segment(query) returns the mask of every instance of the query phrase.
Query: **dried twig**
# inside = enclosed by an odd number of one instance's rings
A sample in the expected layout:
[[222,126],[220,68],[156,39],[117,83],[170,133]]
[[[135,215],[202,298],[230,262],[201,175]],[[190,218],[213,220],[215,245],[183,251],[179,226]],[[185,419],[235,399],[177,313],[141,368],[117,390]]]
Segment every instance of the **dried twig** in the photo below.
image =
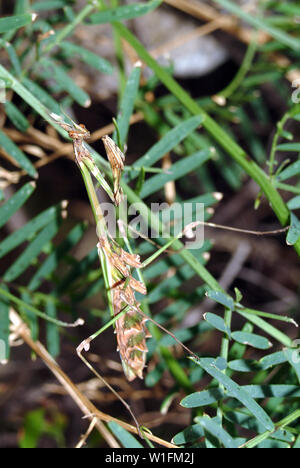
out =
[[[42,344],[38,341],[33,341],[31,337],[30,332],[27,326],[22,320],[15,310],[11,309],[10,312],[10,319],[13,325],[13,331],[19,335],[24,341],[44,362],[59,381],[76,404],[90,421],[96,417],[97,419],[96,427],[108,443],[110,447],[119,448],[119,445],[115,439],[102,422],[114,421],[125,429],[133,433],[138,434],[138,431],[136,427],[122,421],[98,410],[90,400],[80,391],[76,385],[64,372],[57,363],[51,356]],[[148,439],[165,447],[170,448],[177,448],[177,446],[147,432]]]

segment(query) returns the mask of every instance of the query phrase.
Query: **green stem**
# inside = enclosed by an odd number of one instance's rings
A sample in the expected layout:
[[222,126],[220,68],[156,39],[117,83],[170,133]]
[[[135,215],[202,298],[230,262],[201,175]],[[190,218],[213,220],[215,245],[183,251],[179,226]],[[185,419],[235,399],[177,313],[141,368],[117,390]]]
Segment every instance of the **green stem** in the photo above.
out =
[[268,163],[269,167],[269,176],[272,177],[273,175],[274,168],[275,164],[275,157],[278,140],[287,121],[290,117],[290,112],[287,112],[277,124],[277,129],[274,138],[273,138],[269,161]]
[[1,288],[0,289],[0,294],[8,299],[12,302],[21,307],[24,308],[45,320],[54,324],[61,327],[76,327],[83,324],[83,321],[80,320],[73,323],[68,323],[57,320],[56,319],[49,316],[30,305]]
[[74,19],[73,21],[63,28],[56,34],[54,40],[47,45],[44,50],[44,54],[50,52],[53,48],[54,47],[64,40],[72,31],[75,27],[79,24],[95,9],[95,5],[89,4],[84,7]]
[[[171,75],[156,62],[136,38],[123,24],[115,23],[113,27],[117,28],[121,36],[136,50],[140,57],[156,74],[162,82],[179,101],[194,115],[203,115],[204,119],[203,126],[213,138],[246,172],[260,187],[265,194],[270,203],[273,210],[283,226],[288,224],[290,215],[289,211],[276,189],[272,184],[268,176],[246,153],[197,103],[172,77]],[[300,238],[294,247],[300,257]]]
[[262,442],[266,439],[273,433],[277,430],[283,428],[292,422],[300,418],[300,409],[298,409],[277,423],[274,430],[272,431],[266,431],[252,439],[243,445],[241,448],[255,448],[258,444]]
[[288,184],[278,182],[274,182],[274,186],[282,190],[283,190],[296,194],[300,194],[300,187],[295,187]]
[[233,79],[226,88],[218,93],[218,96],[224,97],[226,99],[230,97],[238,88],[242,82],[246,75],[250,69],[257,50],[257,33],[255,31],[254,36],[249,45],[241,65],[237,73]]

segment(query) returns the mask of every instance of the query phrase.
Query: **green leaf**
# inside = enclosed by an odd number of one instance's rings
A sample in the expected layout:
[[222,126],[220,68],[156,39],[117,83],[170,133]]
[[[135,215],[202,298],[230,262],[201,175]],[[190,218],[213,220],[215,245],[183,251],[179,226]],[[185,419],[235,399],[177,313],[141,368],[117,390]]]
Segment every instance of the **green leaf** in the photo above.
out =
[[255,361],[247,359],[238,359],[236,360],[231,361],[228,363],[228,367],[232,370],[239,372],[256,372],[261,369],[260,365]]
[[20,438],[19,443],[20,448],[37,448],[38,443],[45,429],[45,409],[39,409],[31,411],[25,415],[23,431]]
[[154,387],[160,380],[166,368],[166,366],[164,362],[160,363],[158,363],[153,370],[147,373],[145,380],[145,385],[148,387]]
[[279,351],[265,356],[258,361],[258,364],[265,370],[277,365],[281,364],[287,361],[287,358],[283,351]]
[[241,402],[264,426],[268,430],[273,430],[274,428],[273,422],[267,414],[243,388],[237,384],[231,379],[226,375],[216,368],[214,363],[203,358],[203,359],[196,360],[195,358],[191,358],[191,360],[204,369],[208,373],[217,380],[220,384],[224,386],[229,393],[235,398]]
[[281,343],[286,346],[292,346],[292,340],[285,334],[280,330],[264,320],[260,317],[252,313],[249,313],[246,308],[242,310],[236,307],[236,312],[247,320],[252,323],[271,336]]
[[171,166],[165,174],[158,174],[152,177],[145,182],[142,189],[140,194],[141,198],[145,198],[150,195],[160,190],[167,182],[176,180],[195,170],[198,167],[209,160],[212,156],[212,152],[208,149],[206,149],[195,153],[182,159]]
[[186,408],[193,408],[205,406],[210,405],[224,398],[225,392],[220,388],[213,388],[198,392],[192,393],[181,400],[180,405]]
[[289,444],[284,442],[272,439],[267,439],[257,445],[256,448],[273,449],[286,449],[290,448]]
[[135,437],[114,421],[110,421],[109,423],[108,421],[108,426],[113,433],[123,445],[125,449],[126,448],[143,448],[143,446],[137,441]]
[[179,124],[171,130],[159,141],[151,147],[151,149],[142,157],[135,162],[134,167],[151,166],[153,165],[177,145],[188,135],[194,130],[200,126],[203,121],[203,116],[199,115],[190,118],[187,120]]
[[[60,346],[59,327],[53,323],[47,322],[46,325],[46,330],[47,348],[49,352],[54,358],[58,356],[60,352]],[[49,300],[46,304],[46,313],[48,316],[56,319],[57,317],[57,313],[55,303]]]
[[208,432],[218,439],[226,448],[237,448],[236,443],[234,440],[218,423],[207,416],[203,417],[197,417],[195,418],[195,422],[196,422],[202,426],[204,430]]
[[26,132],[29,126],[29,122],[19,110],[12,102],[8,101],[5,104],[5,111],[8,117],[17,129],[21,131],[22,132]]
[[5,151],[15,160],[18,165],[28,173],[31,177],[35,178],[39,177],[34,167],[30,161],[27,157],[11,139],[0,129],[0,144]]
[[292,366],[297,376],[299,382],[300,384],[300,352],[299,348],[297,349],[290,349],[287,348],[283,350],[283,352],[291,366]]
[[255,16],[246,11],[234,2],[227,0],[214,0],[215,3],[217,3],[224,8],[245,21],[247,23],[259,30],[262,30],[266,32],[279,42],[287,46],[296,51],[300,51],[300,47],[299,43],[295,37],[289,35],[284,31],[278,28],[276,28],[268,24],[268,23],[265,19],[260,17],[260,15]]
[[299,220],[294,213],[291,213],[291,225],[289,229],[287,234],[286,241],[287,245],[294,245],[300,237],[300,222]]
[[161,4],[163,0],[152,0],[145,3],[141,2],[128,5],[120,6],[114,9],[110,9],[95,13],[90,16],[91,24],[101,24],[111,22],[126,20],[136,18],[144,15],[153,10]]
[[61,109],[59,105],[52,97],[49,93],[48,93],[35,82],[27,78],[23,78],[23,83],[28,90],[33,95],[47,108],[52,112],[56,113],[56,114],[60,115],[61,111]]
[[[126,141],[130,124],[130,119],[133,112],[135,102],[138,91],[140,80],[141,72],[141,68],[140,63],[133,68],[130,74],[126,83],[125,89],[121,100],[120,107],[117,118],[117,124],[119,131],[121,148],[122,152],[124,149],[124,145]],[[116,137],[116,132],[114,132],[113,140],[118,144]]]
[[47,277],[57,269],[60,261],[81,239],[86,229],[86,223],[81,223],[73,228],[64,240],[60,243],[58,247],[54,249],[41,266],[36,272],[29,283],[28,288],[33,291],[39,287],[43,279]]
[[222,332],[227,334],[230,338],[230,330],[226,324],[225,323],[224,319],[215,314],[208,312],[203,315],[204,320],[205,320],[211,325],[218,330]]
[[193,441],[203,437],[204,435],[204,431],[202,426],[198,424],[196,424],[186,428],[186,429],[182,431],[177,434],[172,438],[172,442],[177,445],[181,445],[189,442],[193,442]]
[[33,192],[36,186],[34,182],[29,182],[16,192],[10,199],[0,206],[0,228],[5,224],[16,211],[23,205]]
[[284,143],[277,146],[276,149],[278,151],[287,151],[296,152],[300,151],[300,143],[296,143],[292,142],[294,143]]
[[234,310],[234,302],[232,298],[226,294],[219,291],[217,291],[209,290],[208,292],[207,290],[206,296],[222,305],[226,308],[231,309],[229,310]]
[[113,73],[113,66],[108,61],[96,54],[84,48],[70,42],[61,42],[59,45],[62,50],[67,57],[74,57],[79,56],[81,60],[102,73],[111,74]]
[[282,181],[290,178],[296,175],[300,174],[300,160],[295,161],[297,162],[291,164],[277,176],[277,180],[280,181]]
[[[9,312],[10,306],[6,299],[0,296],[0,363],[8,360],[10,352],[9,339],[9,333],[10,335],[9,327],[10,323],[9,316]],[[2,285],[3,289],[8,290],[6,286]]]
[[69,93],[72,98],[80,105],[84,107],[89,107],[91,103],[90,98],[87,93],[78,86],[71,77],[66,73],[62,67],[52,60],[44,57],[40,60],[37,70],[38,74],[46,80],[50,77],[55,80],[58,85],[64,90]]
[[1,258],[15,248],[25,241],[31,238],[42,228],[56,217],[60,217],[59,213],[61,212],[61,203],[55,207],[48,208],[48,209],[38,215],[26,224],[19,229],[13,232],[0,243],[0,258]]
[[300,209],[300,195],[297,196],[288,201],[287,205],[290,210],[295,210]]
[[34,20],[34,16],[31,14],[21,14],[23,15],[18,15],[0,18],[0,33],[9,32],[13,31],[29,24]]
[[61,279],[59,284],[57,288],[57,294],[61,294],[65,292],[72,283],[78,279],[81,275],[85,274],[88,269],[98,260],[98,253],[97,248],[94,248],[79,262],[75,264],[67,274]]
[[261,336],[256,334],[239,331],[235,331],[231,333],[231,337],[236,341],[243,344],[251,346],[258,349],[269,349],[272,345],[273,344],[269,342],[267,338]]
[[55,219],[43,228],[43,229],[27,247],[23,252],[17,259],[8,269],[5,273],[4,280],[9,282],[14,280],[22,274],[31,264],[33,260],[37,257],[44,247],[57,233],[59,228],[60,220]]
[[37,11],[35,12],[41,11],[45,11],[57,9],[62,8],[66,6],[66,1],[64,0],[42,0],[44,1],[40,1],[33,3],[31,7],[33,11]]
[[15,72],[17,76],[21,75],[22,70],[19,58],[16,52],[14,47],[10,43],[3,39],[0,39],[0,46],[6,49]]
[[246,385],[241,388],[247,391],[252,398],[258,399],[271,398],[271,397],[278,398],[299,398],[300,392],[299,386],[295,385],[285,385],[276,384],[272,385]]

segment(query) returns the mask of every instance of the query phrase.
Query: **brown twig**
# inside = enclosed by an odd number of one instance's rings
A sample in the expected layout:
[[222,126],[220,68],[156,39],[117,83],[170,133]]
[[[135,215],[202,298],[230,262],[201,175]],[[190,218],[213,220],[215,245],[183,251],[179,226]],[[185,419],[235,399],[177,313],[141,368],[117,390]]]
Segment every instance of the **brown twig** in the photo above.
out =
[[[103,423],[103,421],[107,422],[114,421],[128,431],[133,433],[138,434],[137,428],[131,425],[98,410],[93,404],[77,387],[58,365],[45,348],[39,341],[33,341],[31,337],[30,332],[27,326],[22,320],[15,310],[11,309],[10,312],[10,319],[13,325],[14,330],[35,353],[39,356],[65,389],[70,396],[87,418],[91,421],[95,417],[97,417],[96,427],[103,436],[110,447],[119,448],[119,445],[113,436]],[[147,433],[147,437],[154,442],[168,448],[177,448],[177,446],[151,434]]]

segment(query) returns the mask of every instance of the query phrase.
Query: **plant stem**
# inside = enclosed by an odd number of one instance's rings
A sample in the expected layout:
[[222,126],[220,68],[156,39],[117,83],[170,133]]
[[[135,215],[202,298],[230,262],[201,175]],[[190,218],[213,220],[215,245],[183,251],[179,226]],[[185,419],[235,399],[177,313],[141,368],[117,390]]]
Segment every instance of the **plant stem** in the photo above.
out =
[[277,423],[275,429],[272,431],[266,431],[262,434],[260,434],[243,445],[239,448],[253,448],[266,439],[273,433],[277,430],[283,428],[300,417],[300,409],[298,409]]
[[[118,23],[114,23],[114,27],[117,28],[121,36],[136,50],[140,57],[156,74],[162,82],[179,101],[194,115],[203,115],[204,119],[203,126],[214,139],[246,172],[260,187],[265,194],[270,203],[272,208],[282,225],[286,226],[289,221],[290,215],[289,211],[276,189],[272,184],[268,176],[245,152],[196,102],[172,77],[172,76],[155,61],[140,42],[136,38],[123,24]],[[300,238],[294,246],[300,257]]]

